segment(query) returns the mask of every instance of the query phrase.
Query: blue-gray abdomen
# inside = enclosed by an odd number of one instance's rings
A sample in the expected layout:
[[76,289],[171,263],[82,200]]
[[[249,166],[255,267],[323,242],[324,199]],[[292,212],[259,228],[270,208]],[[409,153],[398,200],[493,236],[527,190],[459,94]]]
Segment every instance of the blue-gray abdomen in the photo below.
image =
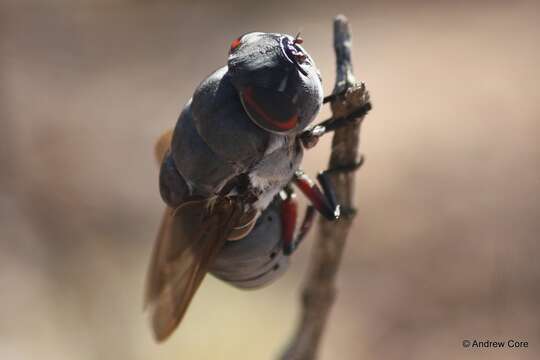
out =
[[280,206],[281,202],[277,196],[268,208],[261,214],[254,228],[248,236],[240,240],[227,242],[212,267],[211,272],[216,277],[237,287],[246,289],[262,287],[269,284],[284,274],[288,266],[289,257],[283,254],[282,247]]

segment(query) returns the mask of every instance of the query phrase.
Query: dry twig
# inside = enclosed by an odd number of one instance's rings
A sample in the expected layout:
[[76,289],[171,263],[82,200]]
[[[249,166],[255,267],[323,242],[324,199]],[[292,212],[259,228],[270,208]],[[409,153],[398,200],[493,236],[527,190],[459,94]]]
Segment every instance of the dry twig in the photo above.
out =
[[[335,222],[328,221],[321,217],[320,224],[320,232],[312,251],[310,266],[302,295],[301,319],[291,342],[281,358],[283,360],[310,360],[315,359],[330,310],[336,295],[335,277],[338,270],[346,238],[355,215],[353,202],[354,198],[355,172],[336,172],[330,176],[335,187],[337,198],[342,207],[342,219]],[[351,37],[348,21],[342,14],[334,18],[334,44],[336,56],[336,80],[331,103],[333,119],[346,117],[362,108],[369,109],[369,97],[364,84],[357,81],[353,73],[351,58]],[[332,149],[329,165],[330,169],[346,166],[354,163],[360,159],[358,151],[362,115],[343,128],[336,130],[332,142]]]

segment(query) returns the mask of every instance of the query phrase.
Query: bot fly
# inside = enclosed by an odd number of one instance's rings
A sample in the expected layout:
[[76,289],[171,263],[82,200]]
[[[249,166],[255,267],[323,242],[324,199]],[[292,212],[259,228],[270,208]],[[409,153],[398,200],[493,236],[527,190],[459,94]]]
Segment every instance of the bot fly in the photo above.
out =
[[[147,282],[146,303],[150,309],[154,334],[158,342],[166,339],[180,323],[197,289],[208,272],[238,288],[256,288],[270,283],[286,271],[289,256],[308,231],[317,212],[332,221],[340,218],[340,211],[325,171],[317,176],[320,187],[299,169],[304,149],[314,147],[321,135],[338,127],[334,124],[310,126],[323,104],[323,93],[320,74],[312,58],[301,45],[302,38],[282,34],[254,32],[239,37],[231,43],[227,64],[203,80],[183,109],[174,129],[161,136],[156,147],[156,153],[160,166],[159,184],[161,197],[167,205],[152,256]],[[311,203],[306,210],[301,223],[297,226],[297,206],[294,190],[296,186]],[[354,168],[359,164],[352,164],[350,169],[336,169],[343,172]]]

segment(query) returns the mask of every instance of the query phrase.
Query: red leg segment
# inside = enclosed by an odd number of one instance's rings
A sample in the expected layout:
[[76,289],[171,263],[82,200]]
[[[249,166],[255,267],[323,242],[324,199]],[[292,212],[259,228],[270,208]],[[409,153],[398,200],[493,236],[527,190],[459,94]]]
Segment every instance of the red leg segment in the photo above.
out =
[[295,195],[290,188],[286,188],[281,191],[280,195],[282,199],[281,208],[282,234],[284,253],[286,254],[290,254],[294,247],[294,234],[296,226],[298,206]]
[[320,188],[305,174],[301,171],[297,171],[294,178],[294,182],[298,187],[310,201],[312,203],[316,210],[320,212],[326,218],[330,220],[335,220],[339,218],[339,206],[331,203],[333,202],[331,198],[322,192]]
[[301,225],[295,240],[294,245],[295,249],[304,238],[313,224],[316,216],[316,209],[312,206],[308,206]]

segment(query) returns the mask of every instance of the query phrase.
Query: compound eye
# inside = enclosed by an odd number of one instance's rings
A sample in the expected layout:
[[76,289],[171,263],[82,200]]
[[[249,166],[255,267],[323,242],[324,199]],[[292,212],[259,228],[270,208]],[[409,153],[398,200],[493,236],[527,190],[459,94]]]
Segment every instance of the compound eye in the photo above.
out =
[[297,111],[297,107],[292,101],[291,97],[281,92],[263,88],[249,86],[240,92],[240,98],[244,109],[253,122],[262,128],[273,133],[284,134],[289,133],[295,130],[300,121]]
[[229,53],[231,53],[237,49],[240,45],[241,44],[241,40],[243,36],[241,36],[232,41],[232,44],[231,42]]

